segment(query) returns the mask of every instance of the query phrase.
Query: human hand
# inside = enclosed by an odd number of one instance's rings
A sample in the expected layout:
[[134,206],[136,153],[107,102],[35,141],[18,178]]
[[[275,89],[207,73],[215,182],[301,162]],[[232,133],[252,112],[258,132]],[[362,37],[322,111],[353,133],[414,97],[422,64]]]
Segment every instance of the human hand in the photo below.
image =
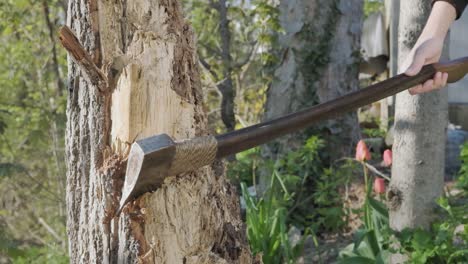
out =
[[[431,13],[422,33],[409,55],[407,60],[400,69],[406,69],[405,74],[409,76],[413,76],[420,72],[422,67],[427,64],[438,62],[441,56],[445,37],[446,37],[449,28],[456,17],[456,10],[450,3],[443,1],[438,1],[434,3]],[[429,80],[422,84],[416,86],[409,89],[410,95],[418,94],[431,91],[445,86],[449,75],[446,73],[437,72],[432,79]]]
[[[407,60],[403,65],[403,69],[407,68],[406,69],[405,74],[409,76],[413,76],[419,73],[424,65],[433,63],[438,62],[441,56],[444,42],[444,38],[438,37],[433,37],[421,42],[416,44],[413,48]],[[411,95],[419,94],[439,89],[447,85],[448,73],[437,72],[432,79],[428,80],[424,83],[413,87],[408,90]]]

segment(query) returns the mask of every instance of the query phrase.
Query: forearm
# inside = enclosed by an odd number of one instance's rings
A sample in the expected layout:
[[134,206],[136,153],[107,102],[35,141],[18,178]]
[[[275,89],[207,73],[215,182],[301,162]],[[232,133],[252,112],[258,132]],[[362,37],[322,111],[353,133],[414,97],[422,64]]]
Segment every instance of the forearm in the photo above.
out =
[[444,39],[451,25],[455,20],[457,15],[456,10],[452,5],[446,2],[442,1],[438,1],[434,3],[431,13],[423,31],[418,41],[419,42],[424,41],[431,38],[440,38]]

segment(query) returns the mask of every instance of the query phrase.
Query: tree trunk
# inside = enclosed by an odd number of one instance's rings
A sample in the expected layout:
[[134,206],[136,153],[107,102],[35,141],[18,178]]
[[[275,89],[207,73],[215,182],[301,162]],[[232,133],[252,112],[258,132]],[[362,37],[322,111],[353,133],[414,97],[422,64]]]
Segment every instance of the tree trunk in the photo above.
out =
[[221,39],[221,54],[223,66],[223,76],[224,80],[217,86],[222,95],[221,110],[221,117],[223,122],[226,127],[227,131],[234,131],[236,123],[234,108],[235,108],[234,103],[236,94],[233,84],[232,73],[233,64],[232,66],[231,47],[231,34],[229,26],[228,11],[226,0],[220,0],[214,5],[219,14],[219,35]]
[[[359,0],[282,0],[279,5],[280,17],[280,23],[286,34],[280,36],[280,44],[282,48],[282,54],[281,63],[275,73],[275,78],[268,91],[264,117],[267,120],[296,111],[315,104],[324,102],[358,89],[359,52],[362,23],[363,1]],[[350,113],[338,119],[329,121],[315,127],[325,127],[325,131],[321,129],[322,136],[328,141],[328,150],[331,155],[331,160],[351,154],[360,135],[359,126],[356,113]],[[263,148],[264,155],[273,158],[301,146],[306,138],[317,132],[318,128],[283,137],[274,143]]]
[[[389,55],[389,77],[392,77],[398,74],[398,31],[400,4],[400,0],[385,0],[386,18],[386,23],[388,27]],[[382,106],[381,113],[384,113],[385,116],[381,115],[380,128],[386,131],[391,127],[394,122],[391,120],[395,113],[395,96],[391,96],[382,100]]]
[[[405,228],[414,228],[418,227],[429,228],[433,216],[436,198],[442,194],[443,188],[444,169],[445,131],[447,124],[447,90],[435,92],[414,96],[405,91],[396,96],[395,136],[393,150],[392,180],[389,192],[390,212],[390,224],[393,229],[399,231]],[[399,65],[401,65],[416,42],[424,26],[430,12],[430,1],[420,0],[406,0],[400,2],[399,41]],[[392,263],[398,263],[402,261],[402,256],[392,256]]]
[[178,0],[125,0],[111,1],[91,0],[85,1],[69,0],[68,23],[95,63],[108,79],[105,87],[98,87],[76,63],[69,62],[69,84],[67,140],[68,179],[67,183],[68,229],[71,263],[253,263],[241,220],[236,191],[225,180],[223,162],[189,173],[169,178],[164,186],[153,193],[148,193],[125,208],[120,217],[115,216],[125,169],[125,159],[130,143],[137,139],[160,133],[166,133],[177,140],[207,134],[206,118],[202,106],[201,90],[192,30],[184,20]]

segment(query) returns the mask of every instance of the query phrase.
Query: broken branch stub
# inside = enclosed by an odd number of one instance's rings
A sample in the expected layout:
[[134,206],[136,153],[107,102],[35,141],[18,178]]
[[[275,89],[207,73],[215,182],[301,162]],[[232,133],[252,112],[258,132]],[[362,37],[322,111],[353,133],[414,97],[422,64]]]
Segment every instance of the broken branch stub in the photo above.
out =
[[91,83],[97,87],[101,93],[107,91],[108,83],[107,79],[104,74],[94,62],[92,58],[80,43],[78,39],[69,27],[65,26],[62,26],[59,31],[59,37],[60,41],[69,54],[73,60],[85,73],[86,77],[88,77]]

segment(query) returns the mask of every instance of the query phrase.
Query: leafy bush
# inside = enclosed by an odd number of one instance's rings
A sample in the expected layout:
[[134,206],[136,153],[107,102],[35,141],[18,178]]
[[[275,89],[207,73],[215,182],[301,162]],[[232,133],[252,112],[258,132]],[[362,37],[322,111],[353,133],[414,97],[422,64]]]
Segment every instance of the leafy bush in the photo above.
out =
[[57,249],[48,247],[31,247],[25,250],[19,250],[15,251],[15,253],[12,257],[12,264],[40,264],[44,263],[53,264],[65,264],[69,263],[69,259],[67,255],[63,252]]
[[242,194],[246,202],[246,213],[247,233],[249,241],[253,254],[261,253],[263,258],[263,263],[269,264],[276,263],[295,263],[296,259],[300,256],[303,246],[303,240],[296,245],[292,245],[289,240],[287,219],[288,211],[287,206],[291,201],[292,196],[285,187],[284,183],[278,174],[274,172],[269,188],[265,193],[263,198],[258,199],[250,195],[245,184],[241,183]]
[[290,207],[290,222],[301,228],[312,227],[314,232],[323,231],[336,231],[342,228],[344,225],[345,212],[343,208],[343,203],[338,193],[339,187],[344,185],[347,178],[332,168],[323,168],[323,164],[321,160],[320,154],[324,147],[324,141],[315,136],[307,140],[304,146],[296,151],[289,152],[287,156],[279,160],[275,163],[274,170],[279,172],[285,178],[290,179],[288,188],[294,197],[294,200]]
[[462,163],[459,174],[459,177],[457,181],[457,186],[462,189],[466,192],[468,192],[468,142],[463,145],[461,152],[460,159]]
[[[372,181],[370,181],[367,167],[365,161],[370,159],[370,153],[363,140],[358,143],[356,154],[356,160],[360,161],[363,167],[365,187],[366,192],[365,201],[363,207],[363,225],[355,234],[354,243],[350,244],[340,252],[340,264],[357,263],[386,263],[387,256],[389,255],[388,246],[389,217],[387,208],[382,202],[377,200],[372,197]],[[380,190],[385,186],[380,186]]]
[[321,158],[322,151],[324,147],[324,141],[315,136],[307,140],[302,148],[290,152],[284,157],[275,161],[261,158],[259,149],[250,150],[237,155],[237,162],[230,165],[228,171],[228,176],[234,183],[245,182],[248,186],[256,184],[255,177],[262,171],[280,175],[285,188],[291,196],[286,205],[287,211],[287,222],[303,230],[309,227],[315,232],[328,231],[336,232],[342,229],[345,225],[346,213],[339,191],[350,178],[350,171],[355,169],[355,165],[346,161],[335,167],[324,168]]
[[8,263],[19,264],[33,264],[35,263],[40,264],[44,263],[53,264],[64,264],[69,263],[69,259],[66,252],[63,248],[51,246],[47,247],[41,246],[21,245],[19,242],[12,241],[6,237],[2,234],[0,234],[0,259],[5,256],[8,260],[7,264]]
[[[442,219],[434,223],[431,230],[415,229],[405,229],[400,232],[393,232],[388,225],[388,215],[382,212],[383,206],[374,204],[375,200],[370,203],[373,213],[373,228],[367,222],[363,228],[357,231],[355,235],[355,242],[344,249],[340,252],[340,263],[344,264],[349,263],[387,263],[387,258],[390,253],[398,253],[406,255],[409,257],[408,263],[416,264],[435,263],[468,263],[468,220],[466,216],[468,211],[468,206],[463,206],[454,208],[450,206],[448,198],[440,198],[438,204],[445,213]],[[392,248],[392,244],[402,246],[398,249]]]
[[236,155],[237,162],[228,163],[227,175],[230,180],[235,184],[239,184],[242,182],[246,183],[248,186],[255,185],[255,181],[259,166],[265,166],[265,161],[262,161],[260,154],[260,148],[255,148],[242,152]]
[[363,263],[386,263],[386,260],[389,254],[388,245],[388,235],[389,231],[388,224],[388,212],[384,204],[370,197],[369,197],[364,209],[364,226],[355,233],[353,243],[349,245],[340,252],[340,264]]
[[[324,141],[315,136],[308,139],[303,147],[295,151],[291,151],[285,157],[275,161],[261,159],[258,149],[245,152],[237,156],[238,162],[230,166],[228,175],[234,182],[245,181],[241,183],[242,194],[246,202],[246,217],[248,237],[253,253],[263,252],[263,263],[293,263],[302,251],[302,241],[297,245],[291,245],[288,236],[288,230],[293,226],[297,227],[305,233],[315,233],[325,231],[339,231],[345,224],[346,216],[339,190],[349,179],[350,171],[355,166],[350,163],[346,162],[337,168],[323,168],[320,155],[324,145]],[[271,172],[271,180],[267,190],[260,198],[250,196],[246,187],[251,184],[255,185],[255,176],[262,170]]]
[[363,133],[366,137],[373,138],[385,138],[385,137],[387,133],[385,130],[378,128],[365,128],[363,129],[362,130],[362,135]]
[[[357,231],[355,235],[355,242],[341,251],[340,256],[341,259],[339,263],[387,263],[387,256],[391,253],[398,253],[403,254],[409,257],[408,263],[416,264],[435,263],[468,263],[468,206],[465,201],[468,197],[467,191],[460,193],[457,197],[441,198],[438,200],[440,220],[434,222],[430,230],[419,229],[405,229],[399,233],[391,230],[388,224],[388,214],[383,204],[379,203],[369,197],[369,203],[372,214],[372,223],[365,221],[363,228]],[[396,250],[392,245],[401,245]]]
[[394,233],[402,247],[400,252],[409,256],[411,263],[419,264],[430,263],[468,263],[468,204],[453,206],[448,198],[439,198],[438,203],[442,212],[443,218],[433,224],[431,230],[416,229],[414,230],[406,229],[399,233]]

